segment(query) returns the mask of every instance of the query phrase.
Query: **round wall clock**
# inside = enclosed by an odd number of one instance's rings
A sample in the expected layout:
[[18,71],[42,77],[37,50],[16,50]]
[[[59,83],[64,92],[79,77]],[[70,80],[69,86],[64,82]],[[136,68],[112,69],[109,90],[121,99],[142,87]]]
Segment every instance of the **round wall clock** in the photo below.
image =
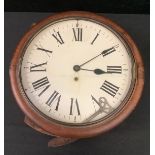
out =
[[74,141],[81,138],[92,137],[110,130],[121,122],[130,114],[137,104],[142,92],[144,81],[144,72],[143,63],[138,49],[134,42],[125,30],[107,18],[102,16],[87,12],[66,12],[50,16],[36,24],[26,33],[20,41],[15,51],[10,67],[10,79],[13,92],[18,104],[26,116],[25,123],[37,130],[48,135],[57,136],[49,142],[49,146],[60,146]]

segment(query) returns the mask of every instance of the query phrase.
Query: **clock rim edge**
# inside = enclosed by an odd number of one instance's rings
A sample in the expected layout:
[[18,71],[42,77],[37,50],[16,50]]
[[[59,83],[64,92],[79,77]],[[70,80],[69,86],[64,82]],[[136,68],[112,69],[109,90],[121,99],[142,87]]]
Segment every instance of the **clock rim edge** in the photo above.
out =
[[[32,26],[25,34],[21,39],[16,48],[10,65],[10,71],[9,69],[11,87],[16,100],[21,109],[29,119],[30,119],[36,124],[46,131],[52,135],[54,134],[55,135],[65,137],[82,138],[91,137],[107,131],[113,128],[119,124],[133,111],[139,100],[141,96],[144,84],[144,67],[140,52],[137,46],[133,40],[127,32],[122,28],[114,22],[108,18],[102,15],[103,16],[99,15],[89,12],[79,11],[66,11],[68,12],[64,12],[52,15],[42,20],[35,25],[32,25]],[[128,45],[130,49],[135,61],[136,61],[137,71],[136,80],[135,85],[130,97],[126,104],[116,116],[110,120],[106,122],[102,121],[88,126],[76,127],[71,126],[71,127],[49,121],[46,119],[40,116],[27,104],[22,96],[18,87],[17,72],[19,59],[21,55],[22,51],[22,47],[24,47],[32,35],[36,33],[39,29],[50,22],[61,19],[65,18],[67,17],[83,17],[87,18],[92,19],[101,23],[107,25],[119,34]]]

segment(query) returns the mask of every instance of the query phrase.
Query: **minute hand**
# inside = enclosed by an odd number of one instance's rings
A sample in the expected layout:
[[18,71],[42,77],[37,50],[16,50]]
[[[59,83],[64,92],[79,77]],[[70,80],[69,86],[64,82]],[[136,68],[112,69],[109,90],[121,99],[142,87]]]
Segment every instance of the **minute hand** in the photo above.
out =
[[103,51],[98,55],[94,57],[82,64],[79,66],[81,67],[95,59],[101,55],[104,57],[105,56],[117,50],[115,49],[117,46],[118,45],[115,46],[110,48]]

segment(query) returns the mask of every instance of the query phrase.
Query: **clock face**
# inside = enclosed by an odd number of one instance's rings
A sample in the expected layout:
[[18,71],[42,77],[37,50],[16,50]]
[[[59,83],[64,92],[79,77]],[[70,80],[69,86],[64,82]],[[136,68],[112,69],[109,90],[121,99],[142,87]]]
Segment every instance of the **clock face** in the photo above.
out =
[[126,44],[116,32],[110,28],[93,20],[86,18],[68,18],[51,23],[45,26],[32,37],[23,51],[20,67],[20,79],[19,81],[21,90],[23,95],[30,105],[41,115],[47,119],[68,125],[78,125],[91,124],[111,117],[118,113],[120,109],[124,106],[130,96],[134,86],[134,78],[135,72],[134,67],[134,61],[130,51]]

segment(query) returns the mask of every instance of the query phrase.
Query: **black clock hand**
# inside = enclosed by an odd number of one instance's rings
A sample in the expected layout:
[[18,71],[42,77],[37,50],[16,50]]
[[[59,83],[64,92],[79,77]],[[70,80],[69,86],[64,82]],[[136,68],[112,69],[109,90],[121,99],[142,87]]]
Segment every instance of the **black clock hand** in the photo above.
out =
[[52,53],[52,51],[42,48],[37,47],[39,48],[36,49],[47,52]]
[[116,48],[119,46],[117,45],[116,45],[112,47],[103,51],[98,55],[89,60],[84,63],[78,66],[80,67],[84,66],[86,64],[95,59],[101,55],[104,57],[105,56],[117,50],[114,48]]
[[98,75],[105,74],[112,74],[110,72],[106,72],[101,69],[98,68],[93,70],[86,69],[80,68],[80,70],[89,71],[91,71]]
[[92,70],[80,68],[80,70],[89,71],[91,71],[98,75],[106,73],[106,72],[100,69],[96,69]]

